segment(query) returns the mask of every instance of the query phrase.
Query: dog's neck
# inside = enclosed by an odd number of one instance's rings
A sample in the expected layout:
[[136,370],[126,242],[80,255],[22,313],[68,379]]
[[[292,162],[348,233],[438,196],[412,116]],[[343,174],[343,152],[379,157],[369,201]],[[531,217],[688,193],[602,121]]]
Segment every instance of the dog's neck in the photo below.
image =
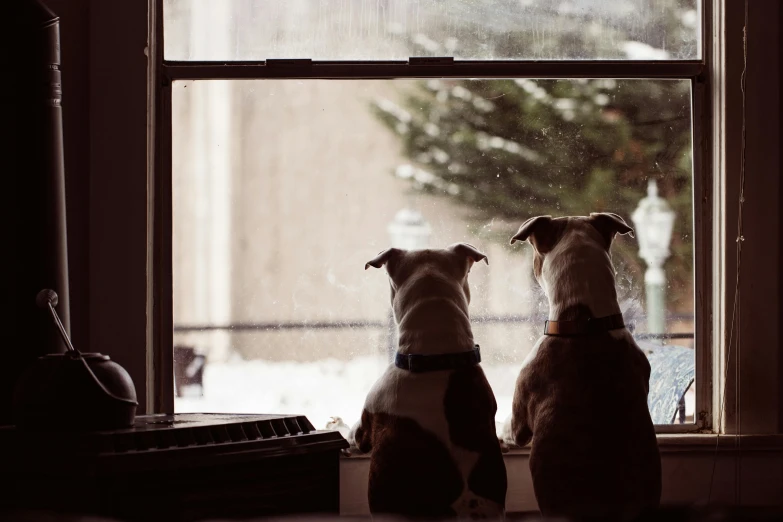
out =
[[466,305],[443,297],[434,297],[419,301],[408,309],[399,314],[398,333],[399,333],[398,352],[404,354],[432,355],[464,352],[472,350],[475,346]]
[[[603,247],[590,241],[576,241],[568,245],[559,246],[549,255],[544,264],[542,277],[546,284],[545,290],[549,303],[549,320],[558,321],[584,319],[583,315],[588,314],[595,318],[604,317],[621,313],[616,291],[615,272],[609,254]],[[579,317],[574,317],[577,310]]]

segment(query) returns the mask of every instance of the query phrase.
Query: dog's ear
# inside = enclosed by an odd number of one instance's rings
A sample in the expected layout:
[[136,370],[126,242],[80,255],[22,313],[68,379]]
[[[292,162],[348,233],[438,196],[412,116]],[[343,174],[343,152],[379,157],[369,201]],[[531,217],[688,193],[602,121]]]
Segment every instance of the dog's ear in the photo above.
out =
[[629,234],[633,239],[634,235],[634,230],[624,221],[622,217],[614,213],[603,212],[601,213],[591,213],[588,222],[602,235],[606,242],[607,248],[611,246],[614,236],[619,233],[620,235]]
[[403,251],[397,248],[390,248],[380,252],[376,257],[369,261],[365,265],[365,271],[371,266],[375,268],[380,268],[382,267],[391,261],[398,258],[403,252]]
[[516,234],[510,239],[511,245],[517,241],[529,241],[538,252],[543,254],[552,250],[559,240],[562,235],[566,223],[563,219],[555,220],[549,215],[532,217],[524,222],[520,227]]
[[488,266],[488,260],[487,256],[472,245],[468,243],[456,243],[451,247],[455,253],[465,257],[470,260],[470,265],[479,262],[483,260]]

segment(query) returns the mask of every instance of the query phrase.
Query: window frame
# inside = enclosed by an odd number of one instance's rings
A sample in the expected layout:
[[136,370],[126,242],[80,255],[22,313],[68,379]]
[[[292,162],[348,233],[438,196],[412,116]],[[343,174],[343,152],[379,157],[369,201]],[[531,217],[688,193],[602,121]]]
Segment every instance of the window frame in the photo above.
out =
[[541,78],[553,79],[594,78],[685,79],[691,81],[693,169],[694,277],[694,334],[696,399],[693,424],[655,425],[657,434],[721,431],[726,419],[713,413],[722,407],[720,388],[712,383],[724,383],[727,303],[731,302],[725,272],[731,252],[726,250],[725,209],[725,184],[719,168],[723,161],[723,126],[716,123],[716,115],[723,115],[720,69],[715,62],[716,47],[713,34],[721,34],[725,0],[701,0],[701,59],[671,61],[579,60],[534,61],[520,60],[455,60],[446,64],[433,64],[431,59],[419,65],[404,61],[362,61],[270,60],[218,62],[164,60],[163,0],[148,0],[150,7],[148,154],[148,206],[147,307],[147,382],[148,412],[174,412],[173,358],[172,175],[172,83],[179,80],[310,79]]

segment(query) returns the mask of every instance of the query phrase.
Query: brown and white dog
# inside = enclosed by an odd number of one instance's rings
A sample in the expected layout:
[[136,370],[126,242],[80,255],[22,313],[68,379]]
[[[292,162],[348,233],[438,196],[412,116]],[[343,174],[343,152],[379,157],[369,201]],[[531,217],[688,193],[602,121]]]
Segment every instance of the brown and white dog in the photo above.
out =
[[565,517],[578,520],[631,520],[659,506],[661,491],[661,462],[654,428],[647,406],[650,371],[649,361],[624,326],[616,292],[615,272],[609,251],[615,235],[634,233],[619,215],[608,213],[591,213],[589,217],[535,217],[523,223],[510,242],[529,240],[534,248],[534,274],[549,300],[549,319],[545,326],[545,335],[540,338],[524,362],[516,384],[510,427],[513,442],[522,447],[532,441],[529,461],[536,499],[544,517]]
[[468,311],[470,297],[468,274],[473,264],[487,258],[472,245],[457,243],[446,248],[409,251],[393,248],[383,251],[364,267],[386,267],[390,281],[393,312],[400,331],[396,359],[375,384],[367,396],[361,418],[348,436],[354,452],[371,453],[368,499],[372,514],[392,514],[406,517],[459,518],[504,518],[507,483],[506,471],[495,427],[496,400],[480,365],[480,353],[474,342]]

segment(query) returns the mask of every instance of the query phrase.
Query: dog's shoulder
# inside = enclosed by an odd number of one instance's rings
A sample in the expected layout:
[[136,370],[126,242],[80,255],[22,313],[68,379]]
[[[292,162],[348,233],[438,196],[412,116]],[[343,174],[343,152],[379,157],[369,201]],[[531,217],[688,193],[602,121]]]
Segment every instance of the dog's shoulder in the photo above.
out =
[[640,372],[645,382],[648,382],[651,374],[651,366],[647,355],[638,345],[632,335],[627,331],[623,331],[624,335],[618,335],[617,338],[618,342],[621,342],[628,347],[628,353],[634,364],[638,372]]
[[443,402],[444,409],[448,425],[450,440],[454,443],[465,448],[478,451],[484,449],[489,441],[494,443],[496,438],[495,434],[486,430],[486,426],[491,424],[494,420],[497,409],[496,399],[483,371],[480,366],[451,370]]
[[480,365],[456,369],[451,371],[448,376],[448,383],[446,391],[446,402],[454,402],[462,404],[474,404],[487,409],[491,409],[493,414],[496,408],[495,397],[484,372]]
[[391,364],[375,383],[366,397],[365,404],[365,410],[372,412],[382,412],[413,415],[419,412],[442,408],[445,393],[448,387],[451,372],[443,371],[436,372],[416,373],[401,369]]
[[401,376],[394,365],[389,365],[382,375],[377,379],[366,396],[365,401],[365,409],[372,411],[384,410],[383,403],[389,396],[399,385],[399,380]]
[[630,333],[623,330],[586,338],[549,336],[542,336],[525,359],[517,381],[517,387],[532,392],[540,388],[545,388],[551,381],[562,382],[565,375],[577,373],[584,376],[584,371],[594,371],[601,373],[615,369],[617,374],[626,373],[629,368],[634,368],[633,375],[639,375],[649,379],[650,366],[647,356],[636,343]]
[[610,332],[611,347],[620,357],[628,362],[645,380],[650,378],[651,366],[648,357],[636,342],[631,333],[624,329]]
[[619,360],[648,366],[647,357],[627,330],[623,329],[591,336],[579,337],[544,336],[537,351],[536,358],[540,370],[541,366],[550,367],[554,364],[573,364],[593,361],[597,364],[606,362],[606,358]]
[[541,336],[523,361],[518,380],[518,385],[523,383],[538,382],[550,372],[552,361],[557,358],[558,344],[558,338],[547,336]]
[[416,425],[420,429],[425,429],[431,432],[446,437],[446,422],[443,415],[432,415],[432,412],[442,411],[447,379],[446,372],[433,372],[425,374],[415,374],[391,364],[374,384],[366,396],[359,429],[357,429],[357,444],[361,438],[367,447],[377,442],[377,437],[393,434],[413,433],[412,426]]

